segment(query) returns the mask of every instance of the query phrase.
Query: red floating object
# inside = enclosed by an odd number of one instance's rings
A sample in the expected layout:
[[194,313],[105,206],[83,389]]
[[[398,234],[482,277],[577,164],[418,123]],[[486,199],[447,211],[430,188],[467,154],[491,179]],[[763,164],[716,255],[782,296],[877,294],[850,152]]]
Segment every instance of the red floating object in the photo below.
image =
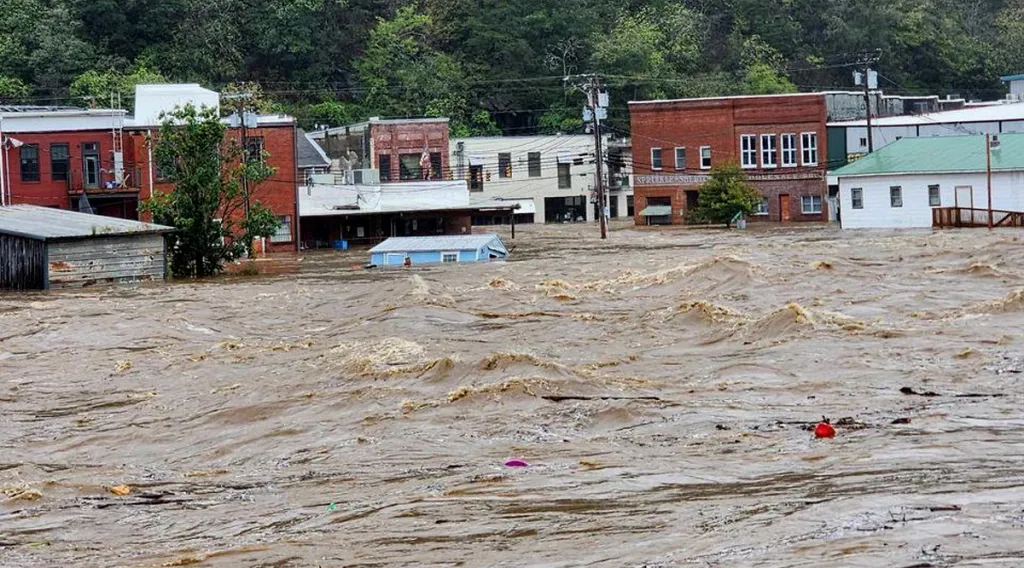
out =
[[526,461],[517,459],[507,461],[504,465],[507,467],[514,468],[525,468],[530,466]]
[[818,424],[814,430],[814,434],[816,438],[834,438],[836,435],[836,431],[834,427],[830,424],[826,422],[823,422]]

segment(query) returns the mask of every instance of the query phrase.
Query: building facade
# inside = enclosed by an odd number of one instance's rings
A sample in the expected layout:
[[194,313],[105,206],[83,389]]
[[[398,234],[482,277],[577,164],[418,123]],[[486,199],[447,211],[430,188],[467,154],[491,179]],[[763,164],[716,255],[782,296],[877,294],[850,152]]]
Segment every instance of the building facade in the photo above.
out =
[[827,220],[825,164],[826,132],[826,99],[821,93],[630,102],[631,138],[634,170],[635,220],[636,224],[685,224],[688,212],[696,208],[700,188],[716,165],[730,163],[739,165],[762,196],[760,211],[752,218],[778,222]]
[[[97,214],[134,220],[146,219],[139,206],[158,191],[173,191],[173,184],[161,178],[153,157],[152,146],[159,132],[160,114],[187,102],[208,107],[219,95],[195,85],[139,85],[135,99],[136,116],[129,116],[122,110],[95,110],[36,107],[0,107],[0,130],[6,143],[0,146],[0,176],[3,180],[4,203],[33,205],[77,211],[86,206]],[[265,243],[265,250],[276,251],[296,250],[298,245],[297,218],[298,182],[295,120],[286,116],[258,116],[243,137],[242,128],[229,126],[226,137],[248,148],[252,155],[266,159],[275,172],[271,178],[250,187],[251,200],[267,206],[282,222],[281,230]]]
[[[312,132],[308,136],[320,145],[332,161],[332,170],[340,175],[359,170],[377,170],[381,183],[449,180],[454,179],[449,165],[449,135],[448,118],[386,119],[372,118],[367,122]],[[372,180],[358,180],[365,183]]]
[[[540,136],[494,137],[472,137],[453,140],[450,162],[456,178],[468,180],[471,192],[485,198],[518,204],[516,223],[559,223],[592,221],[598,218],[595,178],[596,174],[594,137],[589,135],[544,135]],[[604,170],[609,190],[609,213],[612,218],[627,216],[632,195],[629,159],[616,160],[612,165],[611,153],[606,153],[608,165]],[[477,224],[505,223],[509,220],[503,216],[490,219],[483,215],[475,220]],[[615,155],[620,157],[629,147],[620,143],[615,148]],[[606,136],[605,147],[610,145]]]

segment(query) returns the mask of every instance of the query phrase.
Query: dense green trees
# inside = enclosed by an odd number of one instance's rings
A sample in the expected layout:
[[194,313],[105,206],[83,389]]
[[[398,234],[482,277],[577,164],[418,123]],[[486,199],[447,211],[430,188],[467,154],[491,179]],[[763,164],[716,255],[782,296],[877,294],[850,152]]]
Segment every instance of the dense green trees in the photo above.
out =
[[7,0],[0,12],[0,101],[82,105],[109,97],[108,90],[129,94],[134,83],[153,80],[194,81],[216,88],[235,82],[256,82],[279,109],[294,113],[307,124],[338,124],[373,116],[448,115],[461,133],[579,130],[580,93],[560,78],[572,73],[603,73],[613,96],[612,125],[626,125],[625,101],[642,98],[776,92],[851,87],[850,69],[840,66],[859,50],[881,48],[882,87],[890,92],[912,94],[956,94],[977,98],[999,97],[1004,90],[997,76],[1024,71],[1024,0],[130,0]]

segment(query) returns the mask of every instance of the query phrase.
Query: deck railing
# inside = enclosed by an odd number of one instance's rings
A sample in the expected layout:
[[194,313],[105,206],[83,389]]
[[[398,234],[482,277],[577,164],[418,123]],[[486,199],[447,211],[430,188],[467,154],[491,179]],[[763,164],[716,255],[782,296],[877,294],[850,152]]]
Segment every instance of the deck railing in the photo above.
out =
[[[989,227],[989,217],[990,213],[988,209],[983,209],[960,207],[941,207],[933,209],[933,226],[937,228],[968,227]],[[1020,212],[1000,210],[991,210],[992,227],[1024,227],[1024,212]]]

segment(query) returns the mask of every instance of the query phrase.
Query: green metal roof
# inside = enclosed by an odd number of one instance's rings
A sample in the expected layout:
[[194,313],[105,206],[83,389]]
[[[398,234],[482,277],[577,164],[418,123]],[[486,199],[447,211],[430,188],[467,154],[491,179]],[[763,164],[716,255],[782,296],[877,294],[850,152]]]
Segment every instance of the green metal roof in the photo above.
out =
[[1024,80],[1024,74],[1017,74],[1011,75],[1001,77],[1000,80],[1006,82],[1011,81]]
[[[843,177],[894,174],[973,172],[986,172],[985,135],[968,135],[963,136],[943,136],[916,138],[904,138],[832,172],[834,176]],[[998,134],[999,147],[992,150],[992,170],[1024,170],[1024,133]]]

